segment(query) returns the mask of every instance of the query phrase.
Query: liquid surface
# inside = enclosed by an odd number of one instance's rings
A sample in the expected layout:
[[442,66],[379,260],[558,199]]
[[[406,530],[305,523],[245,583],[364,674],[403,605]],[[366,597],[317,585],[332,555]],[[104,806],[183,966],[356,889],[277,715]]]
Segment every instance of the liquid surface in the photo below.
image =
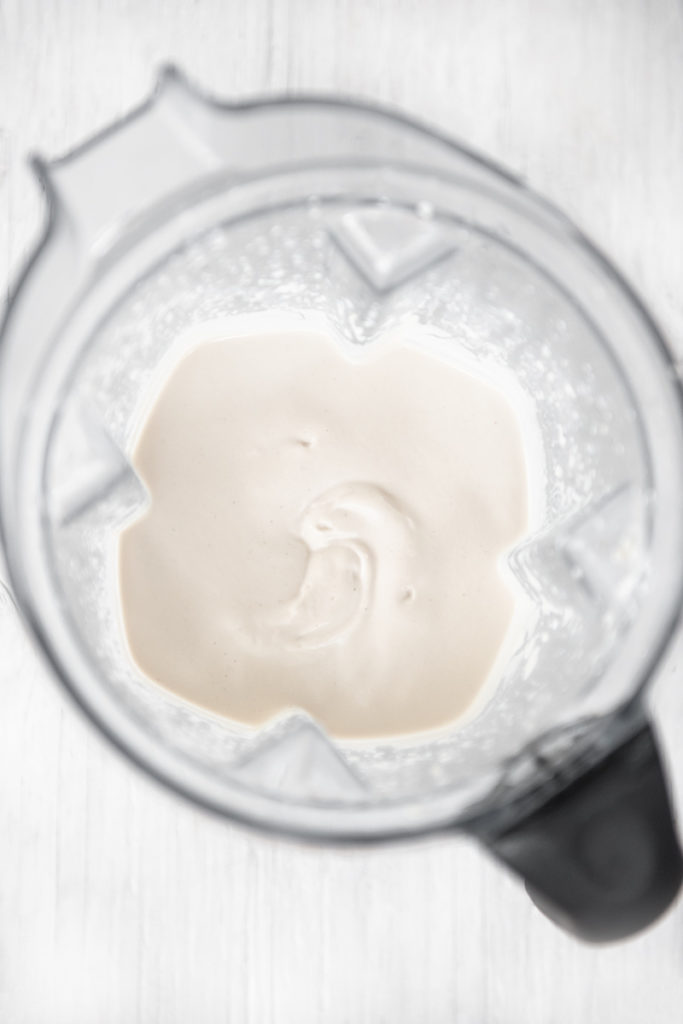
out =
[[502,391],[424,351],[406,344],[376,345],[352,359],[338,343],[319,333],[287,333],[212,340],[195,348],[172,370],[139,433],[132,460],[149,492],[152,504],[121,534],[119,560],[121,609],[130,652],[144,673],[184,698],[244,724],[259,725],[286,708],[303,708],[339,739],[396,735],[443,727],[465,712],[485,684],[511,622],[516,599],[500,573],[500,558],[527,528],[527,475],[519,421]]

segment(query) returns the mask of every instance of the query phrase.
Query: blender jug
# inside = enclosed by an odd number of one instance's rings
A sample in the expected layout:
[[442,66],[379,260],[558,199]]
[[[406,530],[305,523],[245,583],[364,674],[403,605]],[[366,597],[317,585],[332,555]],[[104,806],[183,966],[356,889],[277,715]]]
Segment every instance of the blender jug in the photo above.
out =
[[[249,824],[318,840],[375,840],[457,829],[474,834],[525,879],[534,900],[554,919],[586,940],[618,939],[646,925],[668,906],[680,887],[682,867],[663,776],[642,696],[678,621],[683,577],[683,428],[679,383],[666,347],[647,313],[612,267],[564,217],[505,172],[440,136],[393,113],[337,100],[305,97],[223,105],[201,96],[170,68],[147,104],[79,149],[48,165],[35,161],[51,211],[45,235],[18,285],[4,325],[0,362],[0,515],[9,576],[18,607],[59,678],[95,723],[133,760],[193,800]],[[117,600],[116,551],[118,533],[147,500],[130,460],[132,436],[150,389],[196,328],[210,320],[252,315],[286,318],[314,315],[355,344],[370,346],[395,326],[426,326],[438,345],[486,368],[513,375],[533,412],[539,504],[533,531],[509,554],[508,569],[534,609],[523,635],[501,668],[499,685],[478,713],[442,732],[375,741],[332,741],[312,718],[296,708],[261,729],[248,729],[185,702],[141,675],[127,651]]]

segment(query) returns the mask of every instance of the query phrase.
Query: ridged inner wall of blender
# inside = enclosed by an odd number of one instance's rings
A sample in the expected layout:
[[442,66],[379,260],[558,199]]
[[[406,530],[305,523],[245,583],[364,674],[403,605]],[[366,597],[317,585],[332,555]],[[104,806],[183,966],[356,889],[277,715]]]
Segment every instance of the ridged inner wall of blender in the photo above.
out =
[[[47,469],[49,526],[56,576],[71,623],[102,679],[148,729],[211,770],[291,799],[360,802],[415,796],[442,786],[453,786],[501,763],[534,736],[562,721],[563,709],[571,704],[573,720],[582,695],[598,688],[617,643],[636,615],[647,586],[649,483],[647,457],[627,387],[609,348],[578,307],[550,277],[498,237],[440,219],[430,208],[407,211],[387,203],[355,205],[320,201],[213,229],[179,248],[119,302],[80,355],[52,434]],[[171,361],[181,355],[183,332],[210,319],[249,314],[314,314],[351,341],[368,345],[392,327],[413,323],[427,329],[445,356],[477,362],[486,374],[510,374],[527,403],[535,522],[532,535],[510,553],[507,570],[534,605],[523,639],[503,666],[499,685],[483,712],[445,734],[378,744],[331,744],[313,722],[296,713],[255,735],[208,715],[143,679],[130,659],[124,642],[116,588],[116,532],[147,500],[127,458],[142,404]]]

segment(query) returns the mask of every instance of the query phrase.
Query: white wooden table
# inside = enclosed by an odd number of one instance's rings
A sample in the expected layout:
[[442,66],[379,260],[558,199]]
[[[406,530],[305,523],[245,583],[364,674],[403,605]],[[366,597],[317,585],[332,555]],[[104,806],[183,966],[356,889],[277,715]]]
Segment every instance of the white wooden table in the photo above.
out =
[[[672,1024],[683,1019],[683,903],[643,937],[610,949],[583,948],[556,930],[531,907],[521,887],[464,840],[347,853],[298,847],[249,834],[191,808],[143,777],[96,735],[47,676],[9,611],[0,612],[0,1021],[9,1024],[483,1024]],[[5,283],[29,250],[42,217],[42,201],[24,163],[29,150],[56,156],[142,99],[150,89],[155,65],[173,59],[202,85],[226,97],[287,89],[333,90],[399,105],[510,165],[574,216],[629,274],[683,353],[683,10],[672,0],[213,0],[0,0],[0,282]],[[671,766],[678,807],[683,811],[683,688],[675,654],[652,699]]]

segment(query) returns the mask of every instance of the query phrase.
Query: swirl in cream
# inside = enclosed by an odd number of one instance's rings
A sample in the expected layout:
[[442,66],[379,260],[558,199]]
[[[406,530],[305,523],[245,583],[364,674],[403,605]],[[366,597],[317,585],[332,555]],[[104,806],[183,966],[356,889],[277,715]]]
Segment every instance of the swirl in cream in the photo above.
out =
[[415,592],[410,580],[410,560],[413,550],[413,521],[391,494],[376,485],[365,483],[346,483],[330,489],[308,505],[299,525],[299,535],[308,550],[306,570],[296,595],[262,619],[267,642],[285,650],[312,650],[341,640],[359,628],[369,615],[378,623],[387,621],[387,611],[390,606],[413,598]]

